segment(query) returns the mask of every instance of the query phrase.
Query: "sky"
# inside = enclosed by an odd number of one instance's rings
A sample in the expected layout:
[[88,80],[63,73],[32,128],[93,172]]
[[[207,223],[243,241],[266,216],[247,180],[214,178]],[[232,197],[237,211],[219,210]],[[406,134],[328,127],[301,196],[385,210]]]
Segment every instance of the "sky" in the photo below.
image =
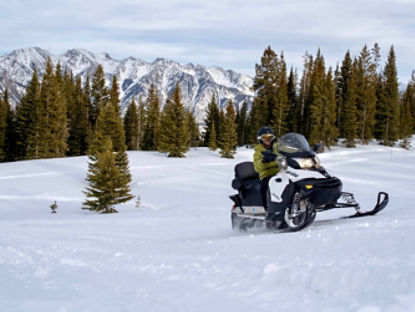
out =
[[0,55],[22,48],[37,46],[59,55],[72,48],[82,48],[95,53],[106,52],[113,58],[119,60],[131,56],[148,61],[161,57],[174,60],[184,64],[190,63],[208,66],[215,65],[253,76],[255,75],[255,64],[259,63],[264,50],[269,46],[279,55],[283,50],[288,67],[294,67],[301,73],[303,66],[303,57],[306,51],[314,56],[319,48],[325,59],[327,67],[341,63],[347,50],[354,56],[358,55],[365,44],[370,48],[377,42],[381,49],[381,66],[385,63],[392,44],[395,51],[400,83],[407,83],[414,69],[415,41],[412,37],[415,33],[415,0],[348,0],[294,0],[290,1],[272,0],[220,0],[202,1],[180,0],[116,0],[87,0],[56,1],[42,0],[36,1],[24,0],[2,1],[0,7]]

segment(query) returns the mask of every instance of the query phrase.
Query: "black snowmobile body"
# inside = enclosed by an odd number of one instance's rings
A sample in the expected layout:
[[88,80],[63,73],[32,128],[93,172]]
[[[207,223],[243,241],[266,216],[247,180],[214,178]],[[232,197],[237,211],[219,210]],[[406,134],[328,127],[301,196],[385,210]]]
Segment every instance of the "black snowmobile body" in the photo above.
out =
[[313,223],[317,212],[338,208],[354,208],[356,213],[349,217],[359,217],[373,215],[384,209],[388,202],[388,193],[379,192],[376,206],[370,211],[362,212],[352,193],[342,192],[342,181],[328,172],[320,164],[315,152],[316,148],[311,150],[306,140],[302,135],[295,133],[290,133],[278,138],[278,146],[283,157],[279,159],[281,170],[278,174],[270,179],[267,200],[268,212],[264,209],[261,198],[259,177],[252,162],[243,162],[235,165],[235,177],[232,182],[232,187],[239,192],[230,197],[234,203],[231,213],[232,227],[237,230],[244,231],[251,228],[265,226],[272,229],[288,229],[294,231],[300,230]]

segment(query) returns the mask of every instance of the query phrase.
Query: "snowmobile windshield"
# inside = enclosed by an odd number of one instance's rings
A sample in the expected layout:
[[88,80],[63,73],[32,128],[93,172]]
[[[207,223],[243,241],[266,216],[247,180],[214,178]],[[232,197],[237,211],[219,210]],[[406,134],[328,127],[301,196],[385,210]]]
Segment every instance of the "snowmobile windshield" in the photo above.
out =
[[277,143],[278,148],[278,152],[286,156],[293,157],[309,157],[314,154],[311,149],[306,138],[302,134],[296,133],[288,133],[278,138]]

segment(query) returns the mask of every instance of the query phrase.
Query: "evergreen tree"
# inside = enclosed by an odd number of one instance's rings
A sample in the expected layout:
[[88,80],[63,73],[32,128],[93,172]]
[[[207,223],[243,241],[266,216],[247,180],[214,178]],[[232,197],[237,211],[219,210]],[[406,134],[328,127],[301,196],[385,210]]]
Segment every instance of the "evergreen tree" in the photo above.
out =
[[225,118],[225,112],[223,107],[222,107],[219,112],[219,126],[217,127],[218,131],[217,133],[216,131],[216,143],[218,148],[221,148],[221,142],[220,137],[221,139],[221,133],[222,131]]
[[127,109],[126,113],[124,117],[124,124],[126,143],[128,150],[139,150],[139,116],[137,111],[137,107],[133,97],[131,102]]
[[161,116],[160,109],[160,102],[157,89],[155,85],[151,84],[148,92],[148,96],[146,102],[146,114],[145,118],[143,135],[142,150],[158,150],[158,143],[160,128],[160,120]]
[[296,130],[296,123],[295,113],[297,109],[297,75],[294,71],[292,67],[291,66],[290,73],[288,79],[287,86],[287,90],[288,110],[287,127],[289,132],[292,132]]
[[126,147],[127,146],[123,145],[121,150],[115,152],[115,162],[121,174],[121,175],[117,182],[119,184],[119,188],[117,190],[117,198],[116,203],[123,203],[128,201],[134,198],[134,197],[131,193],[130,185],[132,181],[132,177],[130,171],[128,155],[126,151]]
[[324,107],[327,103],[327,97],[325,87],[326,87],[325,80],[325,64],[324,59],[319,50],[315,59],[312,73],[310,85],[309,106],[309,113],[306,117],[306,124],[309,128],[306,128],[305,136],[309,138],[310,143],[313,144],[322,141],[322,136],[321,127],[324,122],[323,115]]
[[357,137],[357,118],[356,95],[356,69],[356,60],[352,67],[350,79],[348,82],[347,88],[345,88],[346,92],[343,95],[343,113],[342,115],[344,119],[343,122],[343,131],[345,139],[345,143],[347,147],[355,147],[355,140]]
[[330,148],[330,146],[334,145],[338,136],[338,130],[335,124],[336,120],[336,110],[335,87],[335,82],[333,77],[331,67],[326,76],[324,90],[324,95],[325,103],[323,103],[323,107],[321,129],[321,141],[323,149],[326,147]]
[[144,132],[145,120],[146,116],[145,105],[141,95],[140,95],[138,99],[138,105],[137,109],[138,119],[138,138],[137,147],[140,151],[142,148],[143,136]]
[[178,83],[177,83],[171,99],[168,99],[163,111],[161,123],[163,131],[160,134],[160,142],[159,151],[168,152],[168,157],[185,157],[184,153],[189,149],[189,140],[190,142],[189,132],[186,126],[186,118],[182,101],[181,91]]
[[361,52],[357,62],[356,73],[356,85],[359,86],[356,90],[357,121],[357,129],[358,133],[357,136],[361,139],[362,143],[368,143],[369,140],[373,138],[373,132],[375,123],[376,97],[376,80],[377,82],[376,66],[373,62],[369,50],[365,44]]
[[7,126],[7,122],[8,108],[2,98],[0,98],[0,162],[1,162],[5,160],[7,156],[6,151],[6,140]]
[[382,143],[389,146],[393,145],[399,137],[399,93],[398,86],[396,62],[394,50],[392,45],[389,53],[388,58],[383,74],[384,79],[383,90],[383,101],[381,101],[377,107],[377,113],[379,117],[377,125],[380,131],[380,139]]
[[246,99],[242,104],[240,111],[239,109],[238,111],[236,119],[237,128],[238,146],[242,146],[248,143],[248,105]]
[[208,141],[208,146],[211,151],[215,151],[218,147],[217,143],[216,126],[214,120],[213,120],[211,124],[210,134],[209,143]]
[[259,111],[259,99],[254,97],[254,101],[251,107],[251,109],[248,115],[247,126],[247,143],[252,145],[256,143],[257,141],[257,137],[256,135],[258,130],[262,125],[260,124]]
[[93,140],[90,145],[89,156],[92,161],[98,161],[101,154],[105,152],[105,147],[102,143],[109,138],[111,141],[111,147],[114,154],[115,164],[118,169],[120,176],[117,181],[118,185],[116,196],[116,203],[122,203],[134,198],[130,193],[129,185],[131,182],[131,176],[129,166],[128,156],[126,152],[125,135],[123,125],[123,121],[119,112],[116,111],[116,107],[111,103],[107,103],[107,105],[101,108],[96,123],[96,128]]
[[41,112],[40,111],[41,106],[40,102],[40,84],[37,70],[35,67],[30,83],[26,90],[26,92],[20,101],[16,106],[16,160],[19,160],[27,158],[36,158],[36,150],[38,138],[38,134],[37,127],[39,123],[38,121]]
[[112,80],[111,89],[109,95],[109,100],[112,105],[114,105],[116,112],[119,113],[120,111],[120,100],[119,98],[120,96],[118,84],[118,80],[116,75],[113,75]]
[[114,105],[107,103],[100,111],[98,117],[96,121],[96,127],[93,141],[90,147],[90,154],[100,152],[102,148],[102,143],[106,136],[107,137],[111,138],[114,151],[118,152],[126,150],[125,139],[125,133],[123,125],[123,121],[119,112],[117,113]]
[[16,121],[16,116],[15,112],[11,107],[10,103],[9,92],[7,88],[6,88],[3,95],[3,103],[5,104],[7,117],[6,118],[6,125],[7,125],[6,129],[5,152],[6,157],[4,161],[11,161],[15,159],[16,155],[16,131],[15,127]]
[[98,66],[92,78],[91,95],[92,100],[91,103],[91,108],[89,114],[91,128],[95,130],[95,125],[100,109],[108,103],[109,99],[109,92],[105,84],[105,77],[104,70],[102,65],[98,65]]
[[[254,103],[257,107],[257,122],[262,125],[270,125],[274,116],[278,116],[279,111],[278,94],[278,88],[280,83],[279,70],[280,65],[277,54],[268,46],[265,50],[261,59],[261,63],[255,65],[255,75],[253,88],[257,99]],[[276,123],[280,122],[280,119]]]
[[350,91],[351,85],[352,69],[352,59],[349,51],[347,51],[341,66],[339,79],[337,81],[337,87],[336,94],[338,94],[337,101],[337,124],[339,131],[339,135],[344,138],[346,135],[346,129],[348,126],[349,121],[346,115],[345,105],[346,101],[352,102],[355,101],[351,99],[351,96],[356,96]]
[[118,211],[113,206],[125,201],[125,196],[122,195],[124,190],[129,188],[125,184],[125,178],[119,168],[116,164],[116,160],[113,151],[112,141],[109,137],[105,137],[101,151],[94,155],[89,155],[88,172],[86,180],[89,183],[84,192],[87,198],[83,204],[83,209],[85,209],[102,213],[114,213]]
[[274,105],[272,109],[272,116],[270,122],[271,125],[274,130],[276,136],[279,136],[287,132],[288,132],[288,123],[287,121],[290,109],[289,104],[287,86],[287,81],[286,66],[283,54],[282,52],[278,63],[277,72],[277,87]]
[[238,142],[237,131],[235,121],[235,115],[234,106],[232,100],[229,100],[225,115],[224,116],[224,120],[222,124],[222,128],[220,138],[221,145],[220,153],[223,158],[234,158],[233,156],[236,152],[236,146]]
[[304,64],[303,75],[301,81],[299,94],[298,103],[296,107],[294,119],[294,131],[306,135],[307,129],[311,128],[307,125],[308,119],[310,102],[309,98],[310,94],[311,80],[313,71],[313,67],[314,61],[312,56],[306,52],[304,59]]
[[415,86],[409,82],[406,89],[401,101],[400,118],[400,137],[403,139],[401,143],[401,147],[408,149],[410,146],[410,138],[413,133],[413,122],[412,118],[411,109],[414,100],[413,97],[414,92],[413,87]]
[[408,93],[409,100],[411,104],[410,105],[411,112],[412,126],[412,133],[415,133],[415,73],[413,70],[412,73],[411,79],[409,83],[411,87],[411,91],[409,95]]
[[46,70],[42,80],[41,89],[41,99],[42,113],[41,117],[38,121],[39,135],[40,138],[38,156],[43,158],[48,157],[62,157],[66,155],[67,147],[67,140],[69,135],[68,130],[68,124],[66,112],[66,104],[63,92],[63,82],[58,65],[54,75],[53,73],[51,61],[48,59],[46,66]]
[[[212,131],[214,131],[215,143],[214,141],[215,150],[217,147],[217,136],[219,132],[220,121],[219,118],[220,120],[219,114],[220,116],[219,108],[216,99],[214,95],[213,94],[210,102],[209,102],[206,113],[206,116],[204,120],[205,127],[204,128],[205,132],[204,133],[204,146],[212,147],[211,146],[212,142],[211,138],[213,135],[212,136]],[[211,126],[214,125],[214,128]]]
[[81,78],[77,77],[73,90],[72,95],[72,102],[69,123],[70,121],[69,130],[68,147],[69,151],[69,155],[74,156],[84,155],[87,151],[88,147],[88,111],[89,105],[82,87]]
[[199,134],[199,129],[194,114],[189,110],[185,110],[186,122],[186,128],[189,130],[190,138],[189,146],[193,147],[197,147],[199,144],[200,139]]
[[86,113],[88,122],[87,131],[87,151],[93,138],[93,130],[92,119],[93,119],[92,115],[93,109],[91,92],[90,77],[88,73],[83,87],[83,95],[84,101],[86,108]]

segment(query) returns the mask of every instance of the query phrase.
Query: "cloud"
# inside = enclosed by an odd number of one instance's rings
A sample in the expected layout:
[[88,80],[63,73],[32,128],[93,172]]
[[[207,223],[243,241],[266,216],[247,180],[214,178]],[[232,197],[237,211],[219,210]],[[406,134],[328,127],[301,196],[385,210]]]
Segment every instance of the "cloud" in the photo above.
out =
[[303,62],[302,55],[307,51],[313,54],[320,48],[328,64],[332,66],[341,61],[348,49],[356,56],[365,43],[370,47],[376,42],[380,44],[384,61],[392,44],[395,48],[401,80],[409,77],[413,67],[412,57],[415,53],[415,43],[413,43],[415,7],[410,0],[389,1],[385,0],[378,1],[370,0],[362,1],[297,0],[293,1],[271,0],[217,0],[198,2],[191,0],[161,0],[143,1],[131,0],[109,1],[105,0],[95,1],[74,0],[70,1],[5,1],[0,4],[0,37],[9,39],[0,43],[0,52],[6,53],[14,49],[30,46],[38,46],[49,49],[54,53],[61,53],[70,48],[83,48],[96,52],[104,51],[119,58],[134,56],[149,60],[160,56],[184,62],[201,63],[206,66],[214,64],[253,75],[255,63],[259,62],[264,49],[269,45],[278,53],[283,49],[288,63],[301,70]]

